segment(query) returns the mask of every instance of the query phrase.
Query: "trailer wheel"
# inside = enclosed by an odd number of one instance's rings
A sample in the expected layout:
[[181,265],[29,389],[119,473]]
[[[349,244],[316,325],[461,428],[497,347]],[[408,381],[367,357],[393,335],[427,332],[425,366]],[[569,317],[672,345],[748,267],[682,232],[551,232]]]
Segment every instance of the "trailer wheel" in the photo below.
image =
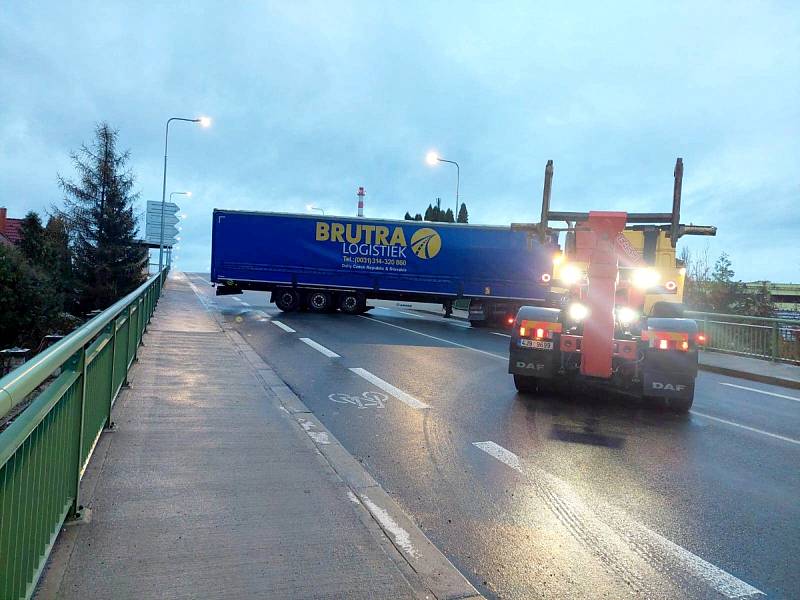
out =
[[329,311],[332,306],[332,297],[330,293],[325,291],[313,291],[308,294],[307,298],[308,306],[311,311],[320,313]]
[[513,376],[515,386],[519,393],[532,393],[538,391],[538,379],[534,377],[515,374]]
[[292,289],[285,288],[277,290],[274,292],[276,306],[283,312],[291,312],[297,310],[300,303],[300,299],[298,293]]
[[482,320],[469,320],[470,326],[474,328],[479,328],[486,327],[487,325],[486,321]]
[[356,293],[345,293],[340,296],[339,307],[341,311],[347,314],[354,315],[363,312],[365,301],[363,295]]

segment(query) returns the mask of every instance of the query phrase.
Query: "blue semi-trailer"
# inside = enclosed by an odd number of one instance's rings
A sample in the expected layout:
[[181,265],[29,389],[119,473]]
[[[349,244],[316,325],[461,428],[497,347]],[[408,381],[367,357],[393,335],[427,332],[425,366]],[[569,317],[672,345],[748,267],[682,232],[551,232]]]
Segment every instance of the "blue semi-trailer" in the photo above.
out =
[[272,300],[282,311],[305,310],[324,312],[338,309],[345,313],[358,314],[368,310],[368,299],[384,299],[442,303],[448,315],[454,299],[470,299],[469,319],[476,326],[512,319],[520,305],[545,305],[552,273],[555,245],[543,244],[533,235],[506,227],[241,211],[215,209],[213,215],[211,269],[211,279],[217,286],[217,295],[236,294],[246,290],[270,291]]

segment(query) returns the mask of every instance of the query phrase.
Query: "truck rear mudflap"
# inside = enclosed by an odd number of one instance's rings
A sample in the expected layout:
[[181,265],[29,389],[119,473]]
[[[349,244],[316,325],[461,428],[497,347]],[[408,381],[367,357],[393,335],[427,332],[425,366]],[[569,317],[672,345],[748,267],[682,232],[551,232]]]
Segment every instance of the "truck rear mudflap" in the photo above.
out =
[[560,310],[540,307],[525,306],[520,308],[513,323],[509,351],[509,373],[514,375],[542,379],[554,378],[558,373],[561,361],[559,339],[562,329],[560,321]]

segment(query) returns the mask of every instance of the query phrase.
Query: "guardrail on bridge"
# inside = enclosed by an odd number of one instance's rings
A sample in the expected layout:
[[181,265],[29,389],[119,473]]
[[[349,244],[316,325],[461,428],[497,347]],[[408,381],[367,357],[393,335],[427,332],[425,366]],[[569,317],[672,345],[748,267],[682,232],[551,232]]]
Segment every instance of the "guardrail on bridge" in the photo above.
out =
[[700,330],[706,334],[705,348],[714,350],[751,357],[794,363],[800,363],[800,320],[794,319],[751,317],[747,316],[686,311],[685,316],[696,321]]
[[102,431],[109,424],[112,406],[124,384],[161,292],[166,275],[166,269],[40,354],[35,356],[0,380],[0,419],[25,402],[33,399],[0,434],[0,599],[30,598],[34,590],[64,520],[78,515],[80,508],[80,480]]

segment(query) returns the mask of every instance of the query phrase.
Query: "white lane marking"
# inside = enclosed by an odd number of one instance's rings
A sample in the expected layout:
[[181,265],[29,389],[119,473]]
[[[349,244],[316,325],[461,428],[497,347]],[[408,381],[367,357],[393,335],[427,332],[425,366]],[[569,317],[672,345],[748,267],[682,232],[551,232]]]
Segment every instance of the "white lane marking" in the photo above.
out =
[[242,305],[247,307],[251,306],[248,302],[242,301],[241,300]]
[[278,327],[283,330],[290,333],[294,333],[297,331],[280,321],[273,320],[271,322]]
[[378,521],[384,530],[391,534],[396,545],[400,547],[405,553],[414,558],[418,558],[420,556],[411,543],[410,534],[397,523],[387,511],[376,504],[367,495],[361,495],[361,500],[368,509]]
[[490,332],[491,334],[504,337],[511,338],[511,335],[503,333],[497,332]]
[[473,445],[514,469],[522,473],[519,457],[517,455],[492,441],[485,441],[483,442],[473,442]]
[[430,408],[430,406],[387,382],[368,371],[362,368],[350,368],[349,370],[406,404],[410,407],[416,409],[425,409]]
[[238,302],[243,303],[245,302],[240,298],[237,296],[233,296],[232,299]]
[[743,390],[755,392],[767,395],[786,399],[795,401],[800,403],[800,398],[795,397],[781,394],[744,386],[723,382],[717,382],[722,385],[735,388]]
[[303,342],[329,358],[338,358],[341,356],[309,338],[298,338]]
[[352,491],[348,489],[347,492],[348,497],[352,503],[360,504],[360,502],[356,496]]
[[[586,526],[596,535],[603,535],[599,541],[612,549],[619,544],[623,545],[619,550],[626,551],[628,546],[633,546],[634,551],[655,567],[668,567],[664,574],[671,575],[668,565],[660,565],[658,553],[667,556],[690,573],[728,598],[741,598],[754,595],[763,595],[763,592],[703,559],[632,519],[621,511],[612,507],[604,507],[598,502],[597,510],[593,510],[583,502],[568,483],[544,470],[527,464],[526,471],[531,471],[530,479],[536,483],[542,493],[553,501],[562,513],[568,513],[570,523]],[[514,453],[491,441],[474,442],[472,444],[518,472],[523,473],[519,457]],[[622,551],[616,556],[624,557]]]
[[690,573],[727,597],[733,599],[765,594],[764,592],[745,582],[664,537],[641,524],[635,523],[634,525],[650,543],[666,554],[670,555],[684,568]]
[[472,347],[439,337],[427,334],[411,329],[392,324],[373,318],[361,315],[357,315],[361,317],[383,325],[400,329],[425,337],[466,349],[470,350],[499,359],[504,361],[508,360],[508,357],[499,355]]
[[691,413],[701,417],[705,418],[736,427],[749,431],[777,439],[793,444],[800,445],[800,440],[798,440],[762,430],[731,421],[723,419],[702,413],[695,410],[691,410]]

